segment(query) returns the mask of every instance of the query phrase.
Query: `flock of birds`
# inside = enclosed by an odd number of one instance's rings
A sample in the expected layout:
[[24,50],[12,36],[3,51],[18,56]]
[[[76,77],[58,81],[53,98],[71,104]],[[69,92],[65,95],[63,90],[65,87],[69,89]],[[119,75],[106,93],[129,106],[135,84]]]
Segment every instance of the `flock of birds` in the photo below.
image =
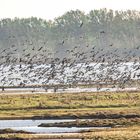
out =
[[[0,87],[11,86],[20,86],[25,87],[29,85],[50,85],[57,84],[55,85],[64,84],[86,84],[84,85],[93,84],[105,84],[112,83],[113,87],[118,82],[122,87],[130,81],[135,80],[140,80],[140,58],[134,52],[140,49],[140,47],[133,48],[133,50],[128,51],[124,51],[120,57],[119,49],[115,49],[110,51],[111,52],[107,51],[103,48],[99,48],[95,46],[85,45],[86,49],[75,46],[71,49],[64,50],[65,57],[56,57],[62,53],[58,51],[54,52],[49,51],[46,46],[46,42],[43,42],[43,45],[39,47],[35,47],[34,43],[30,41],[26,40],[29,45],[29,49],[24,47],[19,50],[16,45],[11,45],[11,47],[0,50]],[[62,40],[61,45],[62,47],[65,43],[65,40]],[[105,31],[101,31],[100,34],[105,34]],[[113,43],[108,45],[112,48]],[[84,25],[82,21],[80,28]],[[15,36],[9,36],[10,38]]]

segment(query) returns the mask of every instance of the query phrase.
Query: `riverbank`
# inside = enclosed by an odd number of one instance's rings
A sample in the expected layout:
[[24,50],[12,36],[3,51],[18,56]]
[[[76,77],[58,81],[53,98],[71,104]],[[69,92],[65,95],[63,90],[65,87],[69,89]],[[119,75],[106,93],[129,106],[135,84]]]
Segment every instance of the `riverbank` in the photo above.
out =
[[43,123],[38,126],[41,127],[98,127],[96,128],[105,127],[110,127],[108,128],[117,127],[118,127],[134,126],[135,125],[140,126],[140,118],[120,118],[118,119],[102,119],[86,120],[79,120],[67,122],[51,123]]
[[30,94],[14,95],[10,94],[6,95],[7,94],[0,95],[0,119],[78,119],[76,118],[85,119],[96,119],[100,118],[101,119],[110,118],[110,119],[115,117],[118,118],[127,117],[125,118],[140,117],[140,111],[139,113],[140,105],[140,92],[96,92],[94,93],[77,93],[61,94],[57,93],[47,94]]
[[0,138],[6,138],[12,140],[9,138],[18,138],[16,139],[12,139],[15,140],[21,139],[26,140],[42,140],[47,139],[45,140],[54,139],[52,140],[57,139],[65,140],[68,139],[73,139],[90,140],[139,140],[140,136],[140,127],[136,126],[132,126],[134,127],[117,128],[97,130],[91,130],[88,132],[78,133],[74,133],[56,134],[15,134],[4,134],[0,135]]
[[[45,119],[52,120],[61,119],[59,120],[66,119],[76,119],[76,121],[72,122],[47,123],[47,127],[57,126],[62,127],[110,127],[108,128],[100,129],[96,129],[90,128],[90,130],[85,131],[80,131],[79,133],[47,134],[23,134],[19,133],[17,134],[13,133],[1,134],[0,137],[5,138],[13,138],[15,137],[27,139],[31,138],[32,139],[62,139],[62,138],[66,139],[71,138],[82,139],[86,139],[117,140],[134,139],[138,139],[140,132],[140,92],[122,91],[124,92],[98,92],[84,93],[86,92],[80,93],[71,93],[63,94],[65,93],[38,94],[40,93],[32,94],[14,94],[16,95],[10,94],[4,94],[0,95],[0,120],[17,119],[30,119],[34,120],[39,119],[37,120]],[[78,121],[78,119],[86,119],[82,120]]]

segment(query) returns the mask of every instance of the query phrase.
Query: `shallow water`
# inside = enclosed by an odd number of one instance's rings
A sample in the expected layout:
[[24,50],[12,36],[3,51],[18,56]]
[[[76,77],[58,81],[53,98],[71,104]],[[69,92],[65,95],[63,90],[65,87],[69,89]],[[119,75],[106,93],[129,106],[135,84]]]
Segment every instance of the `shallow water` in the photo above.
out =
[[71,133],[78,132],[82,130],[88,130],[92,128],[95,128],[93,127],[69,127],[71,128],[67,127],[39,127],[36,126],[32,127],[11,127],[12,129],[17,130],[22,130],[30,132],[39,133]]
[[38,127],[39,124],[44,123],[50,123],[61,122],[74,121],[76,120],[0,120],[0,129],[10,128],[14,130],[22,130],[30,132],[39,133],[70,133],[75,132],[75,133],[80,131],[83,130],[88,130],[92,128],[95,129],[100,129],[98,128],[103,129],[106,127]]
[[[71,88],[61,89],[57,89],[57,91],[55,93],[73,93],[86,92],[98,92],[109,91],[107,92],[111,91],[109,92],[118,91],[135,91],[140,89],[136,87],[125,88],[121,89],[123,88],[99,88],[101,89],[95,88],[82,88],[76,87],[78,88]],[[49,89],[48,91],[43,90],[45,89],[40,88],[36,89],[38,88],[35,89],[31,88],[6,88],[4,93],[13,93],[24,94],[22,93],[26,94],[41,93],[45,93],[43,94],[50,93],[54,93],[53,89]]]
[[4,128],[15,127],[30,127],[37,126],[42,123],[49,123],[62,122],[73,121],[75,120],[44,120],[46,119],[40,120],[33,120],[30,119],[26,120],[0,120],[0,128]]

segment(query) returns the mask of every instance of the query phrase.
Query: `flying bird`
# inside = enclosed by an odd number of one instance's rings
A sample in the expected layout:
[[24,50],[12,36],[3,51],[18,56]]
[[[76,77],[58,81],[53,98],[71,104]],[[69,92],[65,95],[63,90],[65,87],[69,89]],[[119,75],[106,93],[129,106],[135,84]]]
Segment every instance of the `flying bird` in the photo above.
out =
[[80,27],[80,29],[83,25],[83,22],[81,22]]

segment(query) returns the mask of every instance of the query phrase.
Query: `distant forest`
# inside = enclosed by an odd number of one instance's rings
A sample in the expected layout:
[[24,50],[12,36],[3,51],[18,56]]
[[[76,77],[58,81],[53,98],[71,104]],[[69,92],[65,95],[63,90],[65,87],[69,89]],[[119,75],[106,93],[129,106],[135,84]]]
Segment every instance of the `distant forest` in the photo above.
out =
[[32,52],[37,50],[42,46],[44,50],[48,51],[43,53],[48,53],[55,54],[57,51],[59,56],[66,56],[66,50],[71,50],[75,48],[80,51],[82,50],[87,51],[93,47],[99,48],[103,48],[105,50],[112,50],[116,49],[123,50],[129,49],[128,50],[136,48],[140,46],[140,12],[128,10],[129,11],[116,11],[104,9],[100,10],[96,10],[90,11],[87,15],[83,12],[78,10],[72,11],[66,13],[60,17],[56,18],[52,21],[48,21],[40,19],[34,17],[23,19],[16,18],[14,19],[8,19],[10,18],[0,20],[0,50],[6,49],[12,52],[12,48],[17,49],[17,54],[20,56],[25,48],[27,52],[33,53]]

